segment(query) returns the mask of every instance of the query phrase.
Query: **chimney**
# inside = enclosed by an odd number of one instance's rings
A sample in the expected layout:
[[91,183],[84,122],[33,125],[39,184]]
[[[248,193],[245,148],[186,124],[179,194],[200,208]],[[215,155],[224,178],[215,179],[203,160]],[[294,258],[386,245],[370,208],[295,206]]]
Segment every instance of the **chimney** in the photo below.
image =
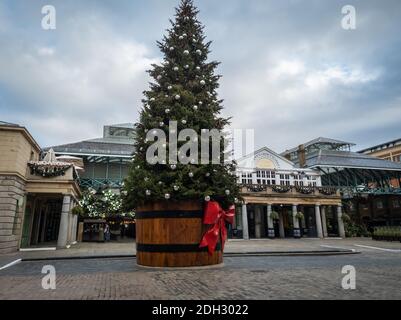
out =
[[298,156],[299,166],[302,168],[306,166],[306,159],[305,148],[303,144],[300,144],[298,148]]

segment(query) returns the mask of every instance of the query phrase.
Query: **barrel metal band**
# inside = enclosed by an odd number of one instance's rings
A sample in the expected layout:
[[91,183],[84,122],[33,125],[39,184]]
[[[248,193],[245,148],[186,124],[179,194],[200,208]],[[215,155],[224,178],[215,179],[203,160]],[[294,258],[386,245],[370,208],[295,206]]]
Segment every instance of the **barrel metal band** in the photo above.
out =
[[[162,253],[176,253],[199,252],[207,252],[208,248],[207,247],[201,248],[200,249],[198,244],[156,244],[143,244],[137,243],[137,248],[135,249],[139,252]],[[221,251],[221,245],[219,242],[216,246],[215,252],[216,251]]]
[[137,212],[135,216],[136,219],[149,219],[162,218],[166,219],[177,218],[203,218],[203,214],[204,215],[202,211],[197,210],[195,211],[155,211],[141,212]]

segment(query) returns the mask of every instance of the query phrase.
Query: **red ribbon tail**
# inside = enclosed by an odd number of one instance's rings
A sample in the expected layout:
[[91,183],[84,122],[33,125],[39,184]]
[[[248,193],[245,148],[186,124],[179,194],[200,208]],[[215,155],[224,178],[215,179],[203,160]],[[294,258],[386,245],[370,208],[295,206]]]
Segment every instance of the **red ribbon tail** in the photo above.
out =
[[208,247],[208,251],[209,255],[213,255],[214,252],[216,247],[219,235],[219,226],[217,223],[216,225],[212,227],[209,231],[207,231],[205,235],[204,235],[200,244],[200,248],[207,247]]

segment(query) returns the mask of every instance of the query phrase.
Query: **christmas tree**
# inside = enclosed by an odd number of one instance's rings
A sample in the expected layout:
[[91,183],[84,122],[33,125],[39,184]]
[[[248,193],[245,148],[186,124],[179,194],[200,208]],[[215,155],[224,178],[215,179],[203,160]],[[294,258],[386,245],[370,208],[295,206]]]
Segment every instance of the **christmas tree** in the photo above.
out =
[[[236,182],[234,162],[223,161],[226,151],[223,134],[218,142],[218,162],[204,164],[200,158],[206,154],[212,159],[212,146],[201,150],[201,144],[206,140],[202,134],[214,129],[222,133],[229,123],[229,119],[221,117],[222,103],[217,94],[220,76],[214,73],[219,63],[214,61],[208,62],[209,49],[211,42],[205,42],[204,28],[197,19],[198,11],[191,0],[182,0],[180,5],[176,10],[175,21],[170,20],[172,26],[162,40],[157,43],[164,56],[162,64],[154,64],[149,72],[154,81],[150,83],[150,89],[144,92],[143,107],[140,113],[140,121],[136,125],[136,149],[129,174],[124,183],[124,203],[128,210],[152,201],[179,201],[184,200],[217,201],[225,209],[239,198],[239,190]],[[185,137],[185,141],[173,142],[172,137],[187,129],[194,129],[196,136]],[[156,143],[159,147],[153,154],[154,158],[149,159],[149,152]],[[165,134],[165,139],[156,134],[160,130]],[[171,124],[176,121],[176,127]]]

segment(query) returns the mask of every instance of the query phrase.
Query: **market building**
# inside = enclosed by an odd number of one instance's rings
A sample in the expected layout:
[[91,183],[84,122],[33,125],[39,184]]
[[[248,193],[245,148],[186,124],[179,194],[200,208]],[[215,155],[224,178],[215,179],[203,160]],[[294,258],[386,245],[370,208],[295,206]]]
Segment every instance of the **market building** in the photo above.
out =
[[336,188],[322,185],[321,174],[318,170],[298,167],[291,161],[265,147],[237,160],[237,177],[242,189],[243,204],[236,211],[235,222],[231,231],[232,237],[245,239],[256,238],[312,237],[345,236],[344,226],[342,219],[342,207],[340,194]]
[[[371,230],[374,226],[386,226],[401,225],[401,190],[400,186],[401,176],[401,163],[396,161],[390,161],[386,155],[382,152],[383,159],[374,156],[374,152],[362,151],[358,153],[350,151],[354,144],[347,142],[333,139],[317,138],[295,148],[285,151],[281,155],[293,161],[298,167],[320,171],[322,184],[340,190],[345,210],[355,221]],[[394,153],[390,152],[393,160],[396,156],[399,145],[396,141],[386,145],[395,147]],[[368,150],[374,150],[384,147],[373,147]],[[390,154],[389,149],[386,154]]]
[[[369,155],[382,159],[394,162],[401,163],[401,139],[397,139],[388,142],[377,145],[358,151],[358,153]],[[396,186],[401,187],[400,181],[397,179],[393,179],[391,182],[392,185],[396,187]]]
[[58,157],[77,157],[82,158],[85,170],[80,176],[80,185],[83,189],[90,188],[97,190],[108,189],[112,189],[118,192],[122,185],[124,178],[128,175],[129,166],[134,150],[134,142],[135,133],[134,124],[130,123],[125,124],[105,125],[103,129],[103,137],[50,147],[44,150],[52,148]]
[[79,177],[74,163],[58,161],[51,149],[41,161],[41,148],[26,128],[13,123],[0,122],[0,253],[14,252],[20,248],[42,245],[65,247],[76,241],[77,225],[77,216],[72,215],[72,210],[82,195],[77,181]]

